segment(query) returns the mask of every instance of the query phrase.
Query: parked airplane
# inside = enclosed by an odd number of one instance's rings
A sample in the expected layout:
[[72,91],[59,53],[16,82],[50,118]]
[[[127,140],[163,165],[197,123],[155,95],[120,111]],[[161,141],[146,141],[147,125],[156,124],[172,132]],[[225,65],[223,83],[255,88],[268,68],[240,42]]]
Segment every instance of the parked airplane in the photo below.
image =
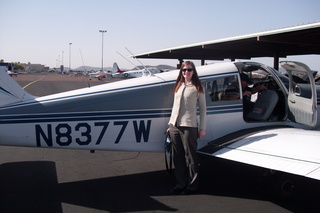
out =
[[7,74],[9,74],[12,78],[13,76],[17,77],[18,75],[18,73],[14,72],[14,64],[8,63],[2,63],[4,67],[5,66],[6,66],[6,70]]
[[[320,180],[320,145],[319,140],[320,136],[319,127],[319,118],[320,90],[316,86],[312,73],[306,65],[298,62],[281,62],[282,66],[288,70],[289,76],[289,87],[287,88],[278,76],[277,71],[263,64],[252,62],[227,62],[198,67],[197,71],[205,89],[207,105],[207,135],[199,140],[198,148],[200,153],[232,160]],[[35,97],[27,93],[11,78],[1,69],[0,74],[0,145],[35,147],[102,150],[143,151],[164,152],[164,133],[167,128],[173,101],[172,89],[179,70],[152,75],[148,78],[131,79],[40,97]],[[244,116],[241,82],[239,73],[246,73],[255,86],[263,84],[269,89],[260,93],[253,108]],[[310,81],[306,83],[293,83],[292,72],[308,76]]]
[[88,71],[84,73],[86,73],[86,75],[87,75],[91,78],[98,78],[100,80],[106,77],[106,76],[110,76],[112,75],[111,73],[107,71],[103,71],[89,72]]
[[160,70],[156,68],[147,68],[135,70],[123,71],[118,67],[117,63],[114,63],[113,66],[113,72],[112,76],[115,77],[132,78],[140,77],[145,76],[151,75],[163,72],[165,71],[161,70]]
[[18,73],[13,72],[11,71],[7,71],[7,72],[12,78],[13,76],[17,77]]

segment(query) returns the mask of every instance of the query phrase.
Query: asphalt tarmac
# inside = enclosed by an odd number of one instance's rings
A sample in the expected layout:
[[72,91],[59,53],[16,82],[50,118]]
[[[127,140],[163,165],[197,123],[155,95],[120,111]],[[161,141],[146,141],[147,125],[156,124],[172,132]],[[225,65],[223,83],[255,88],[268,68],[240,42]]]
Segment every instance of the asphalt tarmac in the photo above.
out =
[[[291,201],[280,201],[271,196],[265,186],[260,184],[260,178],[264,169],[225,160],[199,155],[201,166],[200,176],[201,186],[199,192],[193,195],[170,195],[169,191],[175,184],[174,176],[167,174],[165,168],[164,153],[151,153],[100,151],[91,154],[89,150],[73,150],[41,148],[29,148],[0,146],[0,213],[33,212],[57,213],[112,212],[231,212],[257,212],[261,213],[268,212],[278,213],[291,212],[320,212],[320,204],[319,199],[320,185],[318,181],[300,178],[296,195]],[[52,74],[47,76],[37,75],[21,75],[13,78],[32,95],[41,96],[110,82],[116,80],[107,78],[102,81],[94,79],[90,80],[80,77],[61,76]]]

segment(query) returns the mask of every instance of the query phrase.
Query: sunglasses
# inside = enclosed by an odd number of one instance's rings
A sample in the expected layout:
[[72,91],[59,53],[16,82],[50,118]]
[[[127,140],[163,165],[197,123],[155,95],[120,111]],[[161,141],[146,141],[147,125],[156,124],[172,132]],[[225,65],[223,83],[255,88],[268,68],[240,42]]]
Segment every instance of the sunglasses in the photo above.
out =
[[191,68],[187,69],[182,69],[183,72],[189,71],[187,72],[192,72],[194,70]]

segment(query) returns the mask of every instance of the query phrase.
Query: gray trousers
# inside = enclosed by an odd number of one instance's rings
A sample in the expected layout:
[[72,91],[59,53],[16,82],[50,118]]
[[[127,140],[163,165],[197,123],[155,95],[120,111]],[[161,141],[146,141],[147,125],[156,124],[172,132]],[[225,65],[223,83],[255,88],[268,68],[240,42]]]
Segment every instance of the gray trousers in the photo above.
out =
[[171,139],[173,143],[173,160],[175,168],[175,175],[177,182],[176,187],[181,188],[186,188],[190,190],[195,190],[198,188],[199,180],[198,174],[199,172],[199,165],[197,153],[197,148],[198,128],[192,127],[176,127],[171,124],[169,130]]

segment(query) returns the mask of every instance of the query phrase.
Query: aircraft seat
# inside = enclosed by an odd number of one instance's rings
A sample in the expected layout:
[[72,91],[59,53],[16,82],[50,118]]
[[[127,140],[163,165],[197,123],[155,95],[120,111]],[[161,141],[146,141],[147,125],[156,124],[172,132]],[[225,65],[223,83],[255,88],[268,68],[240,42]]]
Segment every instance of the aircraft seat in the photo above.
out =
[[278,101],[279,98],[278,93],[272,90],[265,90],[263,91],[262,91],[257,100],[250,111],[249,112],[246,118],[246,119],[250,120],[263,121],[267,121],[270,117]]
[[227,100],[235,100],[240,98],[239,88],[233,85],[229,85],[225,88],[224,93],[224,99]]

